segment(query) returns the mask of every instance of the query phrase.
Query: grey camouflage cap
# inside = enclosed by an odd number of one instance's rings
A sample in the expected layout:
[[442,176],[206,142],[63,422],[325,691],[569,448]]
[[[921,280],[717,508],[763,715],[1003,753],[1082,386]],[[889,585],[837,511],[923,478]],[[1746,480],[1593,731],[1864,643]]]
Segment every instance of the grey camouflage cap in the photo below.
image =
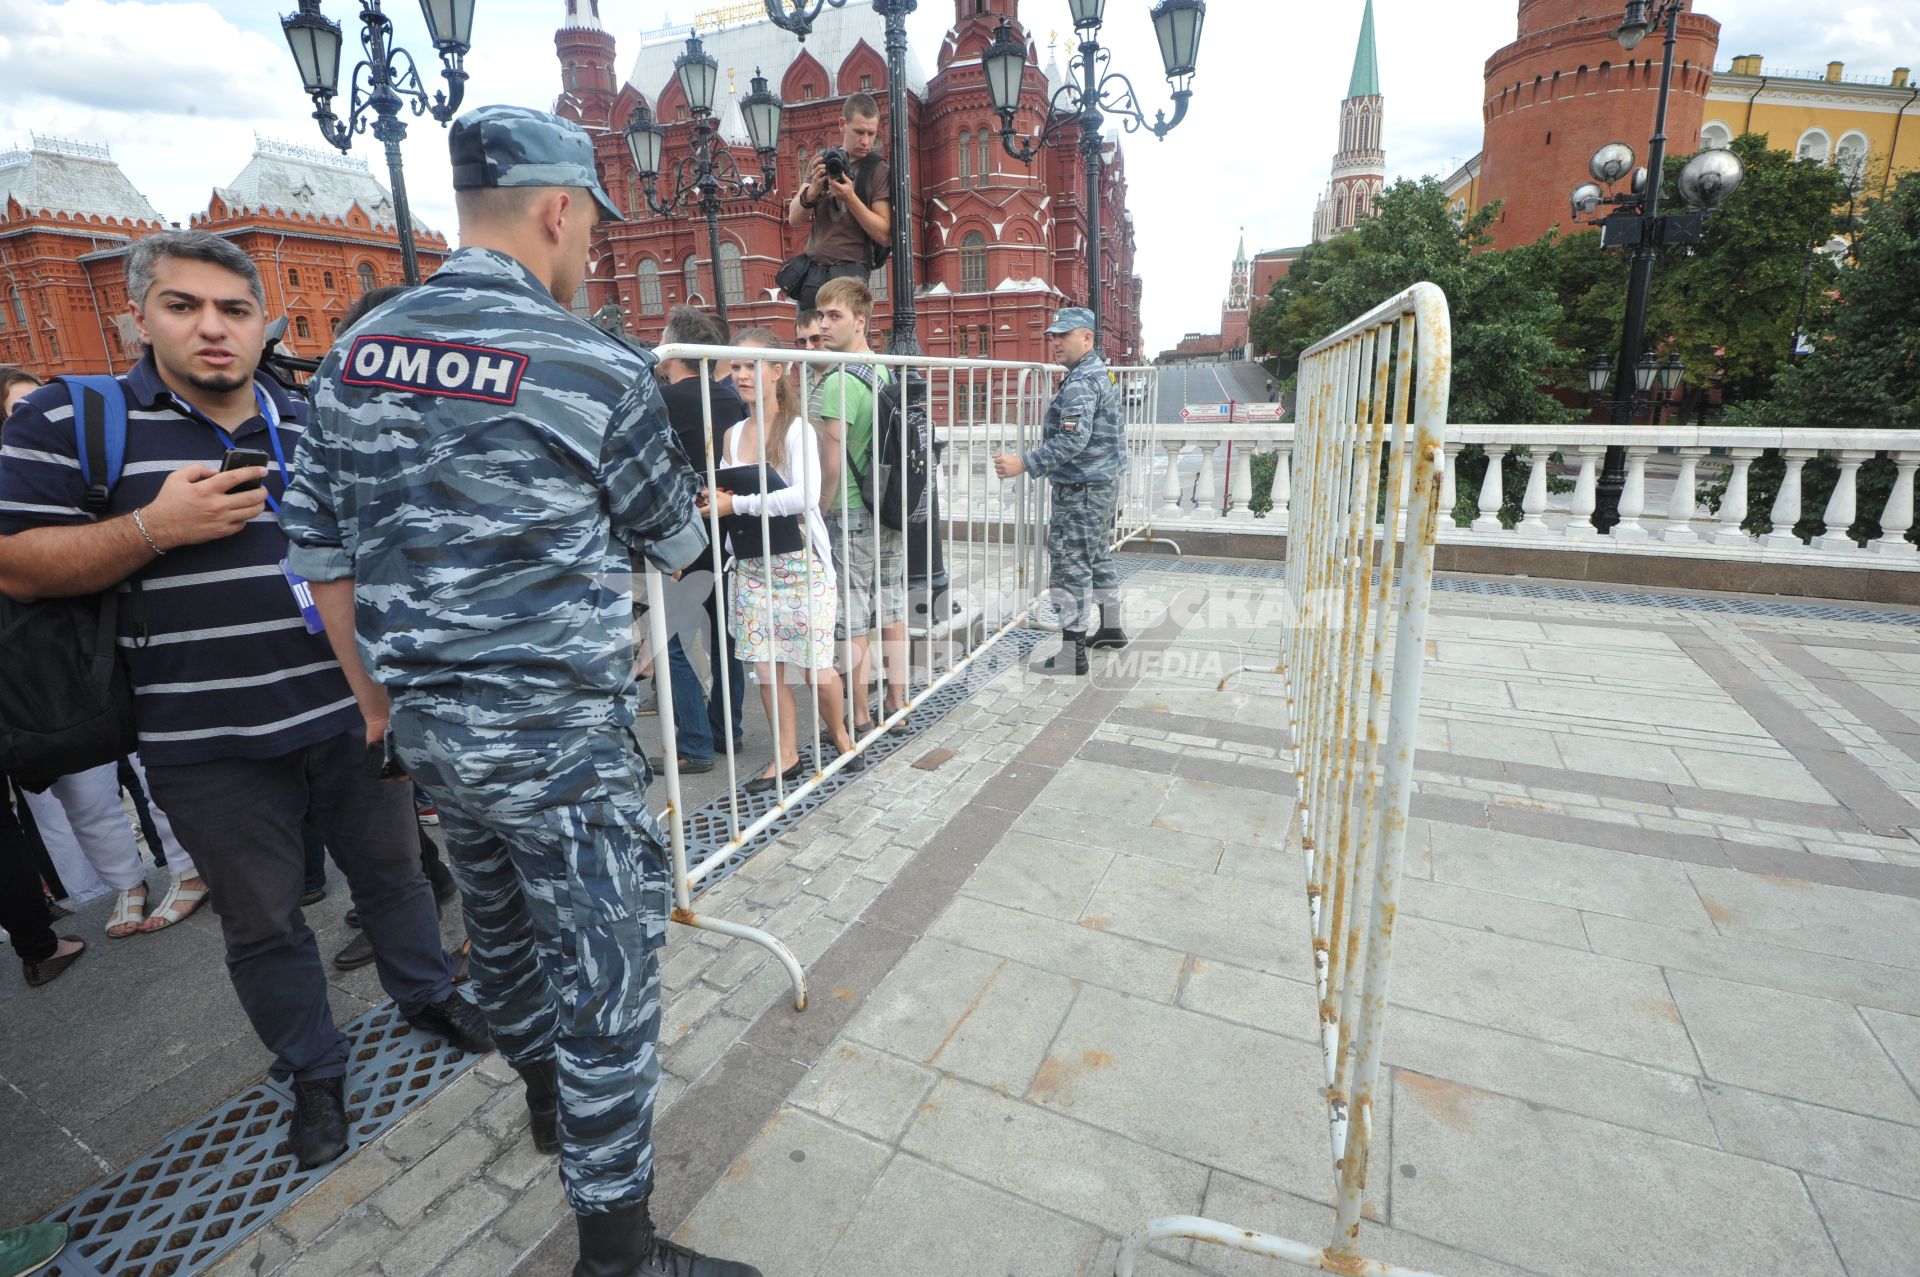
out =
[[592,140],[576,123],[535,109],[492,104],[467,111],[453,123],[448,137],[454,190],[506,187],[583,187],[590,191],[606,220],[625,221],[618,207],[599,183]]
[[1079,307],[1067,307],[1057,310],[1051,323],[1045,331],[1049,335],[1060,335],[1079,329],[1093,331],[1096,327],[1095,318],[1090,309]]

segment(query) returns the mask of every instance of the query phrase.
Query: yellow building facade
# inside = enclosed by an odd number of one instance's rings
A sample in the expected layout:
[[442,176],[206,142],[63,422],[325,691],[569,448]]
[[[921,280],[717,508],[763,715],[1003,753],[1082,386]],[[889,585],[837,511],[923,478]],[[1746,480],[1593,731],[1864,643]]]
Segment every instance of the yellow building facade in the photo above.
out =
[[1908,68],[1900,67],[1885,76],[1849,75],[1843,63],[1830,63],[1824,72],[1767,69],[1763,55],[1742,55],[1714,74],[1698,147],[1726,146],[1734,136],[1749,132],[1766,135],[1772,148],[1789,150],[1803,160],[1833,164],[1856,176],[1867,199],[1883,194],[1902,173],[1920,170],[1920,90]]

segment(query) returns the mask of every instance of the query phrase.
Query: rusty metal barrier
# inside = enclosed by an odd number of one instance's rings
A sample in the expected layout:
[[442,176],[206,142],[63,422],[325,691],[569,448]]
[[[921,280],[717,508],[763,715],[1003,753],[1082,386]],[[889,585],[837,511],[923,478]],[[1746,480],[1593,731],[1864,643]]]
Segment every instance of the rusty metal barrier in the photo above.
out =
[[1189,1237],[1337,1274],[1431,1277],[1363,1256],[1359,1233],[1372,1144],[1374,1103],[1387,1011],[1393,932],[1405,845],[1440,502],[1441,460],[1451,378],[1451,340],[1447,300],[1436,286],[1424,282],[1387,301],[1305,352],[1301,359],[1282,662],[1298,785],[1297,826],[1304,859],[1330,1131],[1336,1220],[1332,1239],[1323,1248],[1191,1216],[1156,1218],[1127,1237],[1116,1264],[1116,1277],[1131,1277],[1139,1252],[1154,1240]]
[[[774,521],[798,519],[805,548],[785,564],[805,596],[833,595],[836,609],[847,601],[835,566],[860,557],[884,571],[883,542],[897,536],[907,548],[872,593],[904,602],[923,596],[925,624],[917,631],[882,626],[868,653],[880,686],[900,688],[901,705],[873,711],[871,728],[853,729],[870,704],[868,688],[847,677],[856,666],[855,625],[843,637],[815,634],[810,611],[798,662],[779,656],[758,663],[771,669],[772,694],[762,692],[775,745],[770,805],[742,802],[744,783],[733,741],[745,733],[732,708],[733,615],[741,568],[729,550],[717,505],[710,505],[706,519],[710,548],[698,594],[709,585],[720,594],[714,614],[720,658],[708,696],[720,699],[724,729],[714,748],[727,773],[727,837],[690,862],[672,689],[670,639],[677,633],[689,664],[696,653],[689,609],[702,607],[651,567],[646,573],[648,645],[655,665],[672,865],[673,921],[756,943],[772,952],[789,973],[797,1010],[807,1005],[804,971],[788,946],[766,932],[694,912],[692,889],[836,774],[856,766],[885,732],[909,732],[915,709],[956,679],[966,678],[987,646],[1031,617],[1045,583],[1044,484],[998,481],[991,471],[991,453],[1028,451],[1038,444],[1045,410],[1063,368],[1042,364],[771,348],[662,345],[655,355],[691,365],[704,380],[731,369],[756,387],[744,429],[811,442],[819,456],[788,455],[783,483],[817,492],[801,515],[758,514],[760,544],[770,547]],[[865,456],[849,450],[849,430],[830,443],[809,408],[817,382],[851,364],[909,380],[905,408],[926,410],[934,441],[929,517],[891,534],[877,520],[856,539],[844,518],[836,535],[814,517],[832,506],[851,465],[870,475],[880,470],[880,397],[872,396]],[[715,423],[711,398],[703,396],[704,455],[691,458],[707,491],[723,490],[731,423]],[[762,596],[741,605],[741,621],[760,624],[767,643],[796,620],[780,616],[771,563],[754,571]],[[776,363],[794,375],[805,429],[786,434],[792,422],[778,420],[769,383]],[[936,618],[931,581],[914,582],[912,564],[929,565],[944,560],[954,606]],[[780,743],[784,727],[795,736],[797,776],[782,770]],[[771,490],[764,450],[755,446],[753,488]],[[851,749],[842,753],[831,739],[835,721],[847,723]],[[781,691],[805,681],[808,705]],[[798,738],[801,717],[807,720],[812,748]],[[907,465],[906,438],[896,463]]]

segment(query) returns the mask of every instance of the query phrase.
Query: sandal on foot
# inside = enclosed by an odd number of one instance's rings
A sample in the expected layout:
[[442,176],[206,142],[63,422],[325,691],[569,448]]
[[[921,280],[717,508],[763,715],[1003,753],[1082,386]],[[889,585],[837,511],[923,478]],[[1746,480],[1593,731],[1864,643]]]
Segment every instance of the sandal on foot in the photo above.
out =
[[123,890],[116,893],[115,905],[106,925],[106,933],[111,939],[127,938],[140,933],[145,917],[145,907],[147,896],[147,887],[143,883],[139,888]]
[[180,879],[175,879],[163,897],[160,906],[150,915],[140,930],[144,932],[156,932],[183,921],[194,913],[210,892],[210,888],[204,887],[193,889],[182,887]]

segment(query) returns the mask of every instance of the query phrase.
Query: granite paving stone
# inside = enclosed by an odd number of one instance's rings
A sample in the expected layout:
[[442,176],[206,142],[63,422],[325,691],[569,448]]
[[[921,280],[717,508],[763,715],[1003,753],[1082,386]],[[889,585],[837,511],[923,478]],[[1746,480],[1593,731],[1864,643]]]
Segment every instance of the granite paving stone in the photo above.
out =
[[917,1063],[845,1039],[831,1047],[790,1096],[792,1104],[887,1144],[894,1144],[938,1077],[935,1071]]
[[1920,1128],[1712,1082],[1702,1082],[1702,1091],[1724,1149],[1793,1169],[1911,1198],[1920,1198]]
[[1467,887],[1495,896],[1512,896],[1679,927],[1704,927],[1711,924],[1682,865],[1652,857],[1521,836],[1496,830],[1472,830],[1437,824],[1431,834],[1435,882]]
[[1122,855],[1115,860],[1080,918],[1084,925],[1148,941],[1185,952],[1279,973],[1296,971],[1306,949],[1306,913],[1296,890],[1210,874]]
[[1810,1175],[1803,1177],[1850,1277],[1911,1277],[1920,1251],[1920,1202]]

